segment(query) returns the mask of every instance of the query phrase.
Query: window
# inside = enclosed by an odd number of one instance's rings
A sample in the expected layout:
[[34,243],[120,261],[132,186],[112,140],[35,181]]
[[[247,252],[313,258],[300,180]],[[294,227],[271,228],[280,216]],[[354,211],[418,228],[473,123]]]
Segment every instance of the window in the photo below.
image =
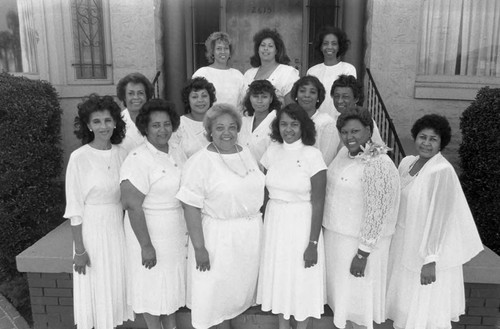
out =
[[77,79],[107,79],[107,68],[105,48],[102,4],[101,0],[72,0],[71,5],[74,49],[75,61],[73,65]]
[[[416,98],[444,98],[473,99],[478,89],[485,85],[498,84],[497,80],[500,76],[500,0],[423,0],[422,26],[418,64],[416,91]],[[447,88],[453,93],[438,95]],[[437,97],[428,97],[429,93]]]
[[35,27],[33,13],[33,5],[31,0],[4,0],[2,3],[2,17],[0,17],[0,71],[38,74],[38,69],[37,49],[38,37]]

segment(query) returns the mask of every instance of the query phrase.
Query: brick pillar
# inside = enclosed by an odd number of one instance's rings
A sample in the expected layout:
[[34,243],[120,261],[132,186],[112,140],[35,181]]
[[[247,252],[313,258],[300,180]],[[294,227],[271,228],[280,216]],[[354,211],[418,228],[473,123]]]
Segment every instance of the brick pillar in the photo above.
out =
[[500,329],[500,285],[493,284],[467,283],[465,284],[466,308],[466,314],[460,317],[460,321],[456,324],[452,325],[454,329]]

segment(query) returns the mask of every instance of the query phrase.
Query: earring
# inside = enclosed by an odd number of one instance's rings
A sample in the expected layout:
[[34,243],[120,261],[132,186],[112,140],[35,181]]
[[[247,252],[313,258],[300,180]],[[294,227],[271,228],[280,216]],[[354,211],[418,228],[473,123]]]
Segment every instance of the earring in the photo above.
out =
[[90,132],[93,132],[93,130],[89,128]]

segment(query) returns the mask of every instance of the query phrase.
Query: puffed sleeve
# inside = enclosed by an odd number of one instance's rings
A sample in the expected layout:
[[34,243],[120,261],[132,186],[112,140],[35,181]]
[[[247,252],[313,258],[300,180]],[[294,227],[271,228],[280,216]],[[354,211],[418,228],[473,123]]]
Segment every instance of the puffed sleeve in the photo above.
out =
[[295,82],[300,78],[298,70],[292,67],[290,67],[290,68],[283,78],[283,81],[281,81],[281,94],[284,96],[288,94],[291,90]]
[[190,158],[186,163],[183,169],[181,179],[181,185],[176,197],[182,202],[197,208],[203,208],[206,188],[205,187],[206,178],[210,170],[207,166],[207,161],[204,161],[202,157],[199,156],[204,153],[197,153]]
[[74,155],[75,154],[71,154],[68,164],[66,173],[65,184],[66,203],[66,207],[65,212],[63,217],[70,219],[72,225],[74,226],[82,224],[82,220],[84,211],[84,204],[85,198],[83,190],[83,187],[81,183],[80,174],[82,174],[78,167],[78,162]]
[[267,170],[268,169],[270,164],[270,160],[272,149],[275,149],[272,147],[273,146],[267,148],[267,149],[260,160],[260,164]]
[[359,249],[367,252],[371,252],[380,238],[385,224],[390,220],[396,218],[395,210],[398,206],[399,194],[399,177],[398,172],[392,161],[385,161],[381,156],[377,158],[367,162],[363,170],[362,185],[363,183],[364,218],[361,230]]
[[333,121],[329,122],[322,127],[321,132],[317,135],[318,141],[318,147],[321,152],[323,156],[324,161],[327,166],[331,163],[336,155],[338,146],[340,142],[340,138],[337,130],[335,126],[335,122]]
[[139,190],[142,194],[147,195],[149,192],[151,184],[150,181],[148,165],[137,151],[132,151],[129,155],[125,160],[122,165],[120,171],[120,182],[127,180],[129,180],[132,185]]
[[327,168],[326,164],[320,151],[314,147],[310,147],[309,150],[310,152],[307,153],[307,157],[306,162],[307,160],[306,170],[308,170],[309,177],[313,176],[317,173],[323,170],[326,170]]

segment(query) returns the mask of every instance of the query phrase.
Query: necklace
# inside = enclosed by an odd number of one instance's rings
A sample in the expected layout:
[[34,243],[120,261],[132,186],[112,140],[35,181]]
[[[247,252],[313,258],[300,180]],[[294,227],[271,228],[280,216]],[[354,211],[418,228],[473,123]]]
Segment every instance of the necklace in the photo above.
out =
[[348,157],[351,159],[355,159],[361,152],[353,156],[353,154],[352,156],[348,150]]
[[228,165],[225,160],[220,151],[216,145],[216,144],[212,142],[213,147],[214,146],[218,153],[221,159],[227,168],[235,174],[241,177],[242,178],[246,177],[249,173],[249,172],[248,168],[243,160],[239,151],[235,143],[235,146],[234,144],[236,151],[237,155],[238,153],[239,158],[245,169],[245,173],[243,175],[238,172]]

